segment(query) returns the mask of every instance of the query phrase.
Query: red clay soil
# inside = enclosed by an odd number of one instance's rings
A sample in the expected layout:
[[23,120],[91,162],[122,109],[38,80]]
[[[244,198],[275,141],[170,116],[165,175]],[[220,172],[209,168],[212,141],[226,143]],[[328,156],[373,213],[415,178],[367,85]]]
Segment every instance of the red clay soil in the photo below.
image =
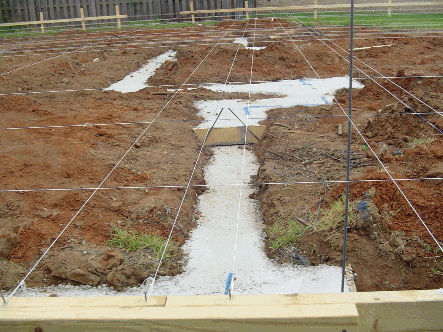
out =
[[[0,288],[9,289],[14,286],[83,205],[93,191],[98,186],[143,131],[147,130],[103,185],[108,190],[99,190],[74,220],[29,279],[29,287],[67,282],[95,285],[106,283],[119,289],[141,283],[157,266],[157,254],[146,249],[133,252],[123,249],[115,250],[109,244],[112,230],[118,227],[167,238],[184,192],[183,187],[155,187],[186,185],[201,146],[191,130],[199,121],[193,102],[219,98],[219,94],[203,89],[184,89],[168,103],[173,94],[166,85],[225,82],[238,46],[229,41],[242,35],[245,23],[224,22],[217,26],[187,29],[130,31],[115,33],[61,35],[52,39],[27,38],[2,40],[0,46],[22,56],[0,57],[0,74],[58,55],[47,53],[71,50],[86,45],[93,46],[4,75],[0,84],[1,128],[64,125],[82,125],[76,127],[0,130],[0,167],[1,189],[70,189],[59,191],[0,192]],[[348,260],[358,275],[356,280],[358,291],[440,288],[443,265],[440,254],[425,228],[391,181],[351,183],[352,216],[349,229]],[[410,106],[405,106],[374,83],[364,79],[365,88],[354,93],[354,121],[367,140],[367,144],[353,130],[352,179],[389,179],[368,147],[368,143],[396,178],[407,179],[443,176],[443,148],[439,132],[412,112],[430,112],[428,108],[385,80],[376,80]],[[265,136],[254,148],[261,164],[256,183],[345,180],[346,119],[338,105],[270,110]],[[267,254],[278,262],[289,262],[292,252],[307,257],[311,264],[341,264],[343,216],[339,213],[330,229],[321,229],[320,223],[328,220],[329,212],[344,192],[344,184],[313,184],[259,185],[255,195],[260,201],[266,232]],[[257,44],[268,48],[254,52],[253,80],[273,81],[317,76],[305,60],[305,56],[321,78],[347,75],[346,53],[339,50],[342,58],[313,37],[293,38],[293,43],[276,22],[266,21],[267,32],[257,39]],[[435,63],[441,63],[443,47],[442,38],[375,35],[356,40],[356,47],[393,44],[389,47],[358,51],[356,55],[385,75],[439,75]],[[397,182],[437,239],[442,239],[441,180],[419,180]],[[152,87],[128,94],[102,90],[35,94],[10,94],[37,91],[105,88],[169,48],[176,50],[178,61],[165,63],[148,82]],[[181,272],[185,259],[179,249],[196,225],[194,206],[202,187],[191,187],[172,237],[177,248],[160,270],[160,274],[173,275]],[[394,81],[420,98],[439,112],[442,108],[442,79],[399,78]],[[287,225],[294,221],[307,230],[296,241],[279,248],[272,248],[273,225],[277,222]],[[241,46],[229,78],[229,82],[249,82],[253,52]],[[212,153],[206,148],[191,184],[204,184],[202,168]],[[178,46],[166,42],[183,40],[184,32],[188,41],[206,38],[206,45]],[[422,117],[443,130],[440,115],[430,114]],[[336,99],[347,109],[347,91],[340,91]],[[216,42],[224,33],[232,39],[221,43],[210,52]],[[300,30],[297,26],[283,23],[295,35]],[[347,50],[347,40],[337,38],[337,43]],[[247,98],[247,95],[231,94],[223,98]],[[337,130],[339,123],[344,130],[340,136]],[[252,32],[246,34],[252,42]]]

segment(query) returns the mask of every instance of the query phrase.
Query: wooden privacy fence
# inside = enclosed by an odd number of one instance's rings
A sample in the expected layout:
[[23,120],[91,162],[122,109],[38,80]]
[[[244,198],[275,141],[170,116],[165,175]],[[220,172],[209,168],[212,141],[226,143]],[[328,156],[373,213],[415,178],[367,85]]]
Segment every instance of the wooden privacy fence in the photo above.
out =
[[[75,18],[81,17],[81,8],[83,8],[85,17],[90,17],[111,16],[116,15],[115,6],[119,7],[121,15],[127,15],[129,20],[175,19],[173,18],[180,18],[180,12],[190,10],[190,4],[189,0],[0,0],[0,23],[13,22],[24,22],[39,21],[41,11],[45,20],[55,20]],[[195,10],[213,10],[243,7],[244,0],[194,0],[193,5]],[[249,7],[255,7],[255,0],[249,0]],[[214,16],[213,15],[203,14],[202,17]],[[243,13],[239,13],[236,15],[243,15]],[[225,13],[221,15],[229,15]]]
[[[246,0],[244,8],[239,8],[211,10],[194,10],[191,1],[191,9],[188,11],[183,11],[179,13],[182,15],[190,15],[193,22],[196,14],[220,13],[235,12],[243,12],[247,13],[253,11],[253,12],[268,11],[297,10],[312,10],[315,19],[319,9],[350,9],[351,4],[339,4],[319,5],[317,0],[313,0],[313,5],[297,6],[262,7],[254,8],[250,8]],[[391,16],[391,11],[393,7],[417,7],[436,6],[443,5],[443,2],[400,2],[396,3],[389,0],[385,3],[369,3],[363,4],[359,3],[354,5],[355,9],[362,8],[387,8],[388,15]]]
[[111,20],[116,19],[117,21],[117,28],[120,29],[121,27],[121,19],[127,18],[127,15],[119,15],[119,8],[116,4],[115,9],[116,15],[110,16],[86,17],[85,18],[83,8],[80,8],[80,18],[63,19],[53,20],[44,20],[44,13],[40,11],[40,20],[38,21],[21,22],[9,23],[4,23],[0,24],[0,27],[31,25],[39,25],[42,33],[45,31],[45,24],[55,24],[77,22],[81,22],[83,31],[86,30],[85,21]]

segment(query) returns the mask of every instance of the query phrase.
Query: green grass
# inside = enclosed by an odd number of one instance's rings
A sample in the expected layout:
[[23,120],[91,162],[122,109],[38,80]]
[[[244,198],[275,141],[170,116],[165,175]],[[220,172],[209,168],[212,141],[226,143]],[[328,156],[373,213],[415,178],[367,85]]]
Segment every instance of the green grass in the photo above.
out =
[[272,249],[276,249],[282,247],[286,247],[295,243],[296,243],[300,236],[304,234],[306,227],[302,226],[298,221],[292,220],[283,221],[279,216],[274,223],[269,229],[268,232],[270,239]]
[[[146,29],[161,29],[184,28],[197,25],[190,22],[172,22],[159,20],[139,21],[130,21],[122,22],[122,29],[118,31],[116,23],[117,22],[101,24],[94,26],[86,26],[86,32],[91,33],[97,32],[116,31],[124,32],[125,30]],[[72,26],[61,26],[57,27],[45,25],[45,32],[41,33],[39,24],[30,28],[22,26],[4,27],[0,28],[0,37],[6,37],[10,38],[32,36],[47,36],[53,34],[58,34],[64,31],[82,31],[80,25]],[[202,25],[207,26],[215,25],[219,22],[197,22]]]
[[[133,252],[137,251],[141,249],[148,249],[156,253],[157,259],[160,258],[165,246],[165,241],[160,237],[155,235],[147,234],[143,234],[138,232],[134,230],[118,227],[114,227],[111,231],[111,237],[109,241],[108,239],[108,244],[113,247],[122,248],[126,249],[129,251]],[[169,257],[171,252],[174,249],[175,245],[172,241],[168,246],[165,255],[165,259]]]
[[[375,26],[392,29],[407,28],[443,28],[443,15],[438,13],[393,13],[391,17],[387,16],[387,12],[374,12],[370,13],[360,12],[356,12],[354,18],[354,23],[357,25],[362,25]],[[275,16],[288,21],[301,22],[309,26],[316,25],[323,25],[346,26],[350,24],[350,16],[348,12],[323,12],[319,11],[316,19],[313,18],[313,13],[311,12],[303,13],[275,14]]]
[[423,137],[421,138],[416,138],[411,142],[408,145],[409,148],[413,148],[419,145],[426,145],[434,141],[436,139],[432,137],[428,137],[423,135]]
[[[331,204],[329,208],[324,212],[315,225],[312,226],[315,231],[319,232],[332,230],[337,228],[341,223],[344,219],[345,211],[345,195],[343,195]],[[351,225],[354,219],[353,208],[356,202],[349,202],[348,217],[348,223]]]

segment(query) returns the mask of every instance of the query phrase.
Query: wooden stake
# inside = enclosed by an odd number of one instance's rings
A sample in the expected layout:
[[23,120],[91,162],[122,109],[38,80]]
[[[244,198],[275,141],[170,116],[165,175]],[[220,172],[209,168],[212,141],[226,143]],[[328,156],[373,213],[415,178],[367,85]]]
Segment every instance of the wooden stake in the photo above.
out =
[[41,32],[44,33],[44,25],[43,20],[44,22],[44,17],[43,12],[40,12],[40,21],[42,22],[41,25]]
[[[193,2],[191,0],[190,5],[190,11],[193,12],[194,10]],[[195,17],[193,13],[191,15],[192,23],[195,23]]]
[[[388,17],[391,17],[391,7],[388,7]],[[388,0],[389,5],[393,4],[392,3],[392,0]]]
[[[119,8],[119,6],[117,5],[115,5],[115,10],[116,16],[120,15]],[[121,19],[119,18],[117,18],[117,25],[118,29],[121,29]]]
[[[245,14],[246,20],[249,20],[249,11],[245,11]],[[245,9],[248,9],[248,2],[249,1],[245,0]]]
[[314,0],[314,19],[317,19],[317,0]]
[[82,6],[80,9],[81,18],[82,20],[81,22],[82,26],[82,30],[86,31],[84,30],[86,30],[85,26],[84,15],[84,11]]

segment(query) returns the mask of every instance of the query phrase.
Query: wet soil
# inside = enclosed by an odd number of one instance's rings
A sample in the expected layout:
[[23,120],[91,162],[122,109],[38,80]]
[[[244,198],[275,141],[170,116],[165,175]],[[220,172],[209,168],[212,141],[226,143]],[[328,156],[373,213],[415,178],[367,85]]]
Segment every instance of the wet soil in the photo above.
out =
[[[299,26],[259,20],[262,33],[256,33],[255,45],[268,47],[254,52],[229,42],[243,34],[253,42],[253,25],[231,21],[215,27],[157,31],[130,31],[96,34],[62,34],[58,37],[1,40],[0,47],[16,55],[0,57],[0,73],[17,70],[2,76],[0,84],[0,128],[47,127],[36,129],[1,129],[0,167],[1,189],[67,189],[54,191],[42,190],[0,193],[0,225],[1,289],[9,289],[15,285],[83,205],[94,190],[102,182],[105,190],[99,190],[69,226],[28,280],[28,286],[40,286],[63,282],[113,285],[118,289],[141,283],[156,268],[157,255],[149,250],[130,252],[124,249],[113,250],[108,243],[113,228],[119,227],[167,238],[201,145],[191,130],[199,123],[194,101],[220,98],[220,94],[204,89],[185,89],[176,95],[163,85],[224,82],[230,71],[229,82],[249,82],[252,56],[254,60],[252,80],[272,81],[316,76],[303,54],[321,78],[347,75],[346,53],[339,49],[340,57],[311,35],[301,35]],[[323,181],[345,179],[346,119],[337,105],[272,110],[269,114],[265,136],[254,148],[261,164],[256,183],[279,182],[287,185],[258,185],[256,193],[267,229],[267,255],[284,263],[297,253],[313,263],[341,264],[342,211],[330,212],[344,192],[344,184]],[[349,228],[348,260],[358,275],[356,281],[358,291],[440,288],[443,261],[428,233],[392,182],[353,182],[350,187],[353,216]],[[443,177],[443,152],[440,133],[412,111],[429,112],[428,108],[385,80],[376,80],[398,96],[408,107],[392,97],[376,84],[362,79],[366,87],[354,94],[354,120],[366,139],[367,144],[353,130],[351,179],[388,179],[368,147],[368,143],[397,179]],[[440,112],[442,104],[442,79],[407,78],[403,76],[443,74],[436,63],[441,63],[443,44],[441,37],[412,37],[381,33],[356,39],[356,47],[393,44],[387,47],[357,51],[356,56],[385,75],[402,76],[393,80]],[[399,185],[437,239],[442,239],[440,196],[442,191],[440,180],[399,181]],[[151,87],[129,94],[101,90],[34,94],[25,92],[76,89],[103,89],[168,49],[177,51],[177,62],[166,62],[149,81]],[[196,225],[194,206],[204,187],[190,187],[172,237],[178,248],[159,270],[164,276],[182,272],[184,258],[179,249]],[[307,229],[296,241],[284,247],[272,248],[272,226],[281,221],[295,221]],[[202,169],[212,153],[205,149],[192,182],[193,186],[204,184]],[[440,115],[426,114],[423,118],[443,129]],[[336,99],[347,109],[347,91],[340,91]],[[80,52],[72,52],[47,61],[42,60],[79,48],[84,47]],[[335,42],[347,50],[347,39],[338,38]],[[223,35],[229,37],[210,51]],[[44,62],[21,69],[39,60]],[[238,93],[223,98],[239,98]],[[54,125],[80,125],[59,128]],[[294,184],[301,181],[322,183]],[[344,133],[337,134],[339,123]],[[132,144],[143,133],[137,145]]]

